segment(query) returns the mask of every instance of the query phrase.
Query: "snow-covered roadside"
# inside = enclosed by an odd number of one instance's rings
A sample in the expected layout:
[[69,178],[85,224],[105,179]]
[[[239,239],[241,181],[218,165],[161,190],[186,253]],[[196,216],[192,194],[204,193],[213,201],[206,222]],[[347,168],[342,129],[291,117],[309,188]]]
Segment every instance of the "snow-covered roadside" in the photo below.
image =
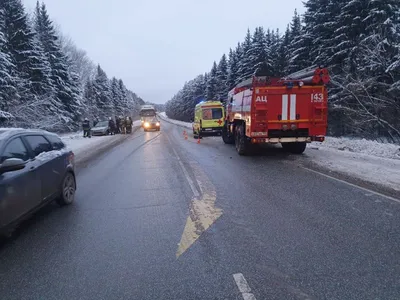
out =
[[158,114],[161,119],[168,122],[185,128],[192,129],[192,123],[180,121],[171,119],[167,117],[165,112],[162,112]]
[[114,141],[122,135],[106,136],[94,136],[91,138],[84,138],[82,133],[73,133],[75,134],[64,135],[60,137],[66,145],[74,152],[77,157],[84,153],[90,151],[96,151],[97,147]]
[[368,182],[386,187],[400,192],[400,159],[395,159],[385,158],[359,153],[342,151],[325,147],[311,147],[303,154],[308,161],[314,163],[323,168],[337,172]]
[[[314,163],[320,167],[368,182],[386,187],[400,192],[400,145],[384,143],[362,139],[339,138],[327,137],[325,142],[321,143],[313,143],[308,146],[303,158],[304,161]],[[159,113],[160,117],[166,121],[187,128],[192,128],[190,123],[168,119],[165,113]]]
[[[125,135],[121,134],[105,136],[93,136],[90,138],[83,138],[83,132],[78,132],[74,133],[66,134],[59,135],[68,148],[74,152],[76,159],[77,164],[82,161],[111,146],[121,140],[125,138],[130,135]],[[133,121],[133,128],[140,126],[140,121]]]
[[400,159],[400,145],[384,143],[362,139],[339,138],[331,137],[327,137],[325,142],[321,143],[314,143],[312,147],[322,148],[326,148],[335,149],[341,151],[353,153],[360,153],[369,155],[379,157],[394,159]]

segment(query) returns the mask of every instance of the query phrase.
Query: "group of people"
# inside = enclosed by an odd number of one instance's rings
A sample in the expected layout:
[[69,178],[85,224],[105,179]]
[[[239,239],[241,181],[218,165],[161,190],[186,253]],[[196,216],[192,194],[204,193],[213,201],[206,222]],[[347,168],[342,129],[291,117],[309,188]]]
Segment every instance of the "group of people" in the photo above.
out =
[[115,116],[115,123],[112,117],[109,117],[109,126],[111,134],[115,134],[122,133],[124,134],[133,132],[132,131],[132,126],[133,122],[131,117],[125,117],[125,118],[121,116]]
[[[108,121],[109,131],[111,135],[122,133],[124,134],[133,132],[132,131],[132,126],[133,122],[131,117],[115,116],[115,122],[110,116]],[[82,124],[83,134],[84,137],[88,137],[91,138],[91,129],[90,122],[88,118],[85,118]],[[93,126],[97,126],[96,125],[99,121],[97,116],[93,122]]]

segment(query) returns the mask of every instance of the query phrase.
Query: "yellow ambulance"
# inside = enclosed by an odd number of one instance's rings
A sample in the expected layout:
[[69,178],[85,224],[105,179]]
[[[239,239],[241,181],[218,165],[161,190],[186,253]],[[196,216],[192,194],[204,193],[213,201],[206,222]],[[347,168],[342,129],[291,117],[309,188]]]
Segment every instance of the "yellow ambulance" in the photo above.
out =
[[225,113],[223,105],[220,101],[203,101],[196,105],[195,110],[194,122],[192,123],[194,137],[196,138],[204,136],[218,136],[222,134],[222,130],[224,125]]

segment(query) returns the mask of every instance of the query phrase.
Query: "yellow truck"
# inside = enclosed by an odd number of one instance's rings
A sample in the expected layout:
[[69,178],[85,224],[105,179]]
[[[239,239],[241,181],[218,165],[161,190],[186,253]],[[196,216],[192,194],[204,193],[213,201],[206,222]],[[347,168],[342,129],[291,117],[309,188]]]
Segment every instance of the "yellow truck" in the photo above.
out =
[[220,101],[203,101],[196,105],[195,110],[194,122],[192,123],[194,137],[197,138],[204,136],[219,136],[222,134],[222,130],[224,126],[225,118],[225,113],[223,105]]

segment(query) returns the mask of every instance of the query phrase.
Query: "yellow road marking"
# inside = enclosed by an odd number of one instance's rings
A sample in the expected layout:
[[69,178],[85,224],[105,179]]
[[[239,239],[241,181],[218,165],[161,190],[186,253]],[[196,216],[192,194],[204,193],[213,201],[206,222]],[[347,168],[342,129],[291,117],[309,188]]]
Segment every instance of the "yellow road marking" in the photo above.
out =
[[193,197],[189,210],[189,215],[187,218],[184,230],[175,256],[178,258],[197,241],[201,234],[210,228],[213,223],[222,215],[222,209],[215,207],[215,203],[217,196],[214,186],[205,174],[199,168],[192,164],[193,169],[197,183],[200,188],[201,195]]

